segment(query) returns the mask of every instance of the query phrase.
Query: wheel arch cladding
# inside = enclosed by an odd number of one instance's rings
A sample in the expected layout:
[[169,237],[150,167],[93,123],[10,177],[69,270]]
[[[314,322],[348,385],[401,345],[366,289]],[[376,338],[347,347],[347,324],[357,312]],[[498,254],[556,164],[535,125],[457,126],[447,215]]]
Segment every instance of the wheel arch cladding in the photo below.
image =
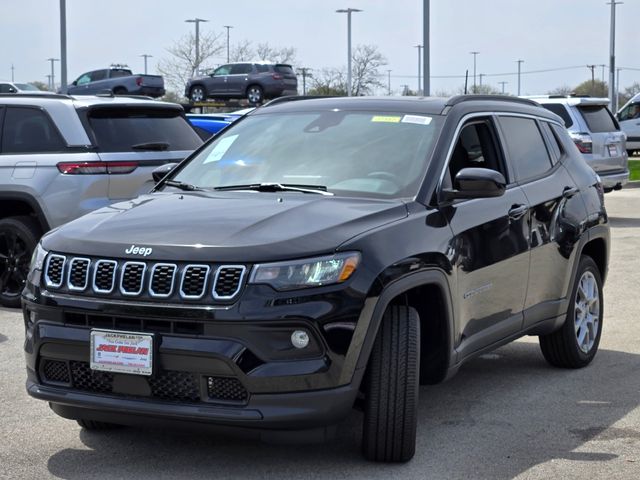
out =
[[607,271],[607,252],[605,240],[602,238],[594,238],[586,243],[583,248],[581,253],[590,257],[593,259],[597,266],[601,277],[604,283]]

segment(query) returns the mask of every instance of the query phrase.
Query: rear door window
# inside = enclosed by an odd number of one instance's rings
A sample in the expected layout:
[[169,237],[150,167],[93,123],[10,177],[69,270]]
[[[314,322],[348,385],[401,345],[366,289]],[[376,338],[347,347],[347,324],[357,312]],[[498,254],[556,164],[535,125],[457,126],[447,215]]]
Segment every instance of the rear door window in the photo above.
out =
[[92,82],[104,80],[107,78],[107,71],[105,70],[100,70],[92,72],[91,71],[90,77],[91,75],[91,80]]
[[116,108],[94,108],[87,113],[89,129],[100,152],[148,151],[153,150],[163,151],[168,150],[194,150],[202,144],[202,140],[179,111],[166,109]]
[[60,152],[66,150],[66,144],[50,118],[41,109],[26,107],[8,107],[6,112],[2,137],[2,153],[39,153]]
[[535,120],[529,118],[505,116],[500,116],[500,124],[505,140],[511,163],[515,166],[517,179],[520,181],[525,181],[540,176],[553,167],[551,160],[540,130]]
[[581,113],[591,132],[595,133],[612,132],[619,130],[611,114],[605,105],[580,105],[576,107]]
[[561,104],[543,104],[542,106],[546,109],[552,112],[561,117],[564,122],[565,126],[568,128],[573,125],[573,121],[565,106]]
[[230,75],[244,74],[248,74],[252,72],[252,65],[250,64],[236,64],[231,66]]

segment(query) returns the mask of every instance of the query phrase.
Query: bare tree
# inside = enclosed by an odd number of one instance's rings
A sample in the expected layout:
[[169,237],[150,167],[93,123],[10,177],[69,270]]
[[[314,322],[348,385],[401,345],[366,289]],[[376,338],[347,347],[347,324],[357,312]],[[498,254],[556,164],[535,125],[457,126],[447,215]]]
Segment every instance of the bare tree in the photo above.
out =
[[253,58],[254,54],[251,42],[245,39],[245,40],[235,44],[231,50],[230,55],[230,62],[238,62],[249,61]]
[[39,81],[33,81],[29,83],[37,87],[39,90],[44,91],[49,91],[49,86],[43,82]]
[[560,95],[565,96],[570,94],[573,92],[573,88],[568,85],[563,85],[561,86],[556,88],[548,92],[549,95]]
[[313,73],[315,74],[311,79],[311,87],[308,91],[308,95],[329,96],[346,96],[347,92],[346,71],[343,69],[334,69],[326,68]]
[[587,80],[576,86],[572,93],[579,95],[589,95],[595,97],[608,97],[608,87],[607,83],[595,79],[593,80]]
[[164,76],[165,82],[170,90],[182,91],[189,78],[193,77],[197,65],[199,65],[201,70],[203,65],[213,57],[217,56],[222,53],[226,46],[221,33],[209,32],[207,33],[201,33],[199,39],[199,59],[196,59],[195,50],[195,35],[192,33],[184,36],[173,45],[166,50],[171,56],[168,58],[163,58],[158,65],[158,71]]
[[384,86],[380,79],[379,67],[387,65],[387,60],[379,51],[377,46],[373,45],[359,45],[355,50],[352,56],[352,92],[355,96],[371,94],[375,88]]
[[634,96],[640,92],[640,83],[635,82],[628,87],[624,88],[624,89],[619,95],[619,100],[618,105],[622,106],[630,100]]
[[296,49],[293,47],[273,47],[266,43],[262,43],[257,45],[255,50],[257,58],[275,63],[295,63]]

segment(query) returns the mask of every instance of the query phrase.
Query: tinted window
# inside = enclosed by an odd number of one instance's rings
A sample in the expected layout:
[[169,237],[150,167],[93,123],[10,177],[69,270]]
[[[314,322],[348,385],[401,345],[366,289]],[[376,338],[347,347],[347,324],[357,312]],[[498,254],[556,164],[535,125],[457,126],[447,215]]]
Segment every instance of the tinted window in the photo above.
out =
[[124,77],[132,75],[131,71],[127,70],[117,69],[112,69],[110,74],[111,78],[115,78]]
[[294,74],[292,67],[290,65],[286,65],[282,64],[283,65],[276,65],[274,69],[275,71],[279,73],[290,74]]
[[2,140],[2,153],[29,153],[58,152],[64,150],[66,146],[60,135],[49,118],[43,111],[33,108],[25,108],[9,107],[6,112]]
[[267,73],[270,71],[269,66],[270,65],[260,64],[256,64],[256,68],[258,73]]
[[540,131],[535,120],[526,118],[505,116],[500,118],[500,123],[503,131],[511,161],[515,167],[518,180],[525,180],[542,174],[552,167],[551,161]]
[[[115,109],[103,108],[89,111],[89,123],[94,134],[98,149],[105,152],[132,151],[145,151],[143,145],[151,143],[159,144],[168,143],[168,150],[193,150],[201,145],[202,141],[186,120],[174,110],[152,109]],[[154,146],[147,149],[152,150]],[[163,149],[161,146],[156,148]]]
[[231,69],[231,65],[223,65],[215,70],[214,73],[215,76],[219,76],[228,75]]
[[494,128],[489,120],[475,121],[463,127],[457,140],[449,164],[449,168],[451,183],[444,186],[452,186],[457,173],[464,168],[485,168],[495,170],[501,172],[507,178],[501,163],[495,141]]
[[617,131],[618,129],[614,122],[613,118],[606,106],[597,106],[577,106],[592,133],[596,133]]
[[98,70],[100,71],[95,71],[91,73],[91,81],[93,81],[93,82],[102,80],[106,79],[107,75],[107,71],[105,70]]
[[568,128],[573,125],[573,121],[567,110],[565,106],[561,104],[543,104],[542,106],[546,109],[556,114],[561,117],[564,122],[565,126]]
[[552,152],[552,162],[554,163],[561,158],[563,152],[562,147],[554,132],[552,131],[551,126],[548,122],[540,122],[541,126],[547,138],[550,147]]
[[423,178],[434,142],[444,121],[438,116],[405,115],[391,112],[361,112],[341,111],[286,113],[263,113],[249,116],[214,137],[213,141],[176,174],[175,179],[206,188],[265,183],[300,184],[326,186],[328,190],[340,195],[386,197],[409,197],[416,194]]
[[247,74],[252,72],[252,65],[250,64],[236,64],[231,67],[230,74]]
[[12,85],[8,84],[0,84],[0,93],[14,93],[17,91],[16,90]]

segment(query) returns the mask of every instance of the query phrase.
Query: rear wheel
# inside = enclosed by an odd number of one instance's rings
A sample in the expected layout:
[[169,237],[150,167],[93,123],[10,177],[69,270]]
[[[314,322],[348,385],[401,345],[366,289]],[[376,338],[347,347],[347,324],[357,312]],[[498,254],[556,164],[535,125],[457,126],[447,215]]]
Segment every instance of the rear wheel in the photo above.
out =
[[256,85],[252,85],[247,88],[246,95],[249,102],[253,104],[257,104],[262,102],[264,98],[263,90],[260,86]]
[[129,92],[125,89],[127,88],[119,87],[118,87],[113,90],[114,95],[125,95]]
[[576,279],[571,296],[571,301],[564,325],[557,331],[547,335],[540,336],[540,347],[545,358],[551,365],[563,368],[582,368],[589,364],[595,356],[598,348],[602,330],[603,308],[602,280],[597,266],[591,257],[584,255],[580,259]]
[[0,305],[7,307],[16,308],[20,306],[20,296],[25,285],[30,265],[31,257],[41,235],[40,229],[37,224],[32,218],[25,216],[11,217],[0,220]]
[[374,344],[365,379],[365,395],[363,437],[362,444],[364,456],[369,460],[388,462],[404,462],[411,459],[415,452],[417,417],[420,352],[420,329],[418,313],[413,308],[401,306],[391,306],[384,314],[380,328]]
[[200,102],[205,101],[206,97],[206,93],[204,89],[204,87],[198,85],[192,87],[189,93],[189,97],[192,102]]
[[628,156],[631,157],[634,155],[635,151],[633,150],[627,150]]

